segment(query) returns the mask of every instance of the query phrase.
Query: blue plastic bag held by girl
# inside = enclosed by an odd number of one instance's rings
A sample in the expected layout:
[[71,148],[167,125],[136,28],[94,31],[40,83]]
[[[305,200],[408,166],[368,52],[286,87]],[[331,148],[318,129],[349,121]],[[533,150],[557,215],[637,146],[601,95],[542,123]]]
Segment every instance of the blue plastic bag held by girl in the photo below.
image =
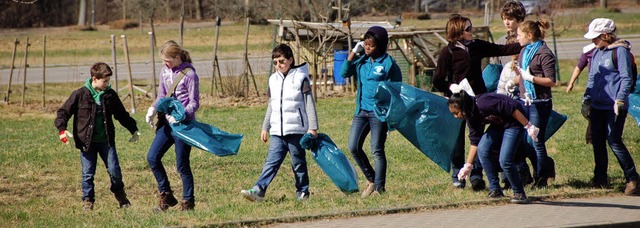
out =
[[349,161],[347,157],[326,134],[318,134],[316,139],[314,139],[311,134],[307,133],[301,138],[300,143],[303,148],[311,150],[313,158],[323,171],[342,192],[347,193],[358,192],[357,174],[353,166]]
[[222,157],[222,156],[237,155],[243,136],[242,134],[231,134],[223,131],[211,125],[198,122],[194,120],[190,121],[183,121],[186,117],[183,105],[178,100],[171,98],[163,98],[159,101],[157,109],[160,112],[172,115],[179,123],[169,124],[173,130],[172,134],[190,145]]
[[376,117],[387,124],[390,130],[397,130],[418,149],[429,158],[441,167],[441,168],[449,173],[451,164],[453,152],[462,122],[454,117],[449,110],[448,106],[448,102],[445,98],[399,82],[390,82],[384,81],[379,83],[374,97],[375,101],[374,110]]

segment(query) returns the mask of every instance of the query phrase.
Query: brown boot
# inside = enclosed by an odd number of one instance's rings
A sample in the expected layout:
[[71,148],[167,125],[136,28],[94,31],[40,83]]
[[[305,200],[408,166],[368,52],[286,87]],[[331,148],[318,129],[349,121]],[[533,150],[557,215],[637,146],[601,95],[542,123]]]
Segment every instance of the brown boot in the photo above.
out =
[[630,196],[634,196],[639,194],[638,187],[638,182],[637,180],[633,180],[628,182],[625,189],[624,194]]
[[121,208],[127,208],[131,206],[131,204],[127,197],[127,195],[123,190],[122,192],[116,193],[114,194],[117,201],[118,201],[120,209]]
[[193,201],[183,200],[180,204],[180,210],[183,211],[187,211],[194,210],[195,204],[195,202]]
[[83,207],[83,211],[92,211],[94,206],[94,202],[87,200],[85,200],[84,203]]
[[172,192],[162,192],[161,194],[160,192],[159,202],[157,206],[153,208],[153,211],[158,212],[162,212],[167,210],[170,206],[174,206],[178,204],[178,203],[177,199],[173,196]]

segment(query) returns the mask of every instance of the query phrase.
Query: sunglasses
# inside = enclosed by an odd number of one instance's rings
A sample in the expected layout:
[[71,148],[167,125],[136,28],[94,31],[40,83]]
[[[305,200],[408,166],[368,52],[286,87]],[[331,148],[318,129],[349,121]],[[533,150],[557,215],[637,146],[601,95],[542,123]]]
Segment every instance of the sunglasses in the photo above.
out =
[[274,60],[273,63],[275,65],[279,64],[277,63],[281,64],[285,64],[286,59],[280,59],[278,60]]
[[464,29],[464,31],[469,32],[471,33],[473,28],[471,27],[473,26],[468,26],[468,27]]

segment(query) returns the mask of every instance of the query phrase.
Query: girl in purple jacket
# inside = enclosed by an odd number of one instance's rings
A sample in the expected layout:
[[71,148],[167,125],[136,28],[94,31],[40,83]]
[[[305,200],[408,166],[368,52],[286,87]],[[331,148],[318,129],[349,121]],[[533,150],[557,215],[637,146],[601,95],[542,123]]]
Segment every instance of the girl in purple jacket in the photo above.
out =
[[[152,210],[157,211],[165,211],[171,206],[177,205],[178,201],[174,196],[164,167],[161,160],[170,147],[175,144],[175,148],[177,168],[182,180],[183,188],[183,194],[180,206],[180,210],[193,210],[195,205],[194,188],[194,182],[189,160],[190,156],[191,146],[187,144],[177,137],[172,135],[172,129],[169,125],[177,122],[173,116],[163,113],[159,113],[157,118],[156,133],[155,137],[150,147],[147,157],[148,163],[158,183],[158,190],[160,194],[159,204]],[[159,100],[166,97],[172,97],[180,101],[184,107],[185,111],[186,117],[183,121],[195,120],[195,113],[199,107],[199,80],[194,67],[193,67],[189,52],[185,50],[174,41],[170,40],[165,43],[159,52],[165,66],[161,69],[160,84],[158,90],[157,98],[148,110],[146,120],[153,128],[157,105]],[[171,89],[175,87],[175,91]]]

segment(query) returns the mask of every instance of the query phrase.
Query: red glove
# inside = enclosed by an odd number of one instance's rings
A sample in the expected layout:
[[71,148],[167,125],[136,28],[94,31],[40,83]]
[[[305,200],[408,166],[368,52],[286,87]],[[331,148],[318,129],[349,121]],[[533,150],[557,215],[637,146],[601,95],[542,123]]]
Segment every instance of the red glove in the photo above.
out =
[[66,130],[62,130],[61,132],[60,130],[59,137],[61,142],[65,144],[67,144],[69,143],[69,139],[67,138],[73,138],[73,135],[69,132]]

